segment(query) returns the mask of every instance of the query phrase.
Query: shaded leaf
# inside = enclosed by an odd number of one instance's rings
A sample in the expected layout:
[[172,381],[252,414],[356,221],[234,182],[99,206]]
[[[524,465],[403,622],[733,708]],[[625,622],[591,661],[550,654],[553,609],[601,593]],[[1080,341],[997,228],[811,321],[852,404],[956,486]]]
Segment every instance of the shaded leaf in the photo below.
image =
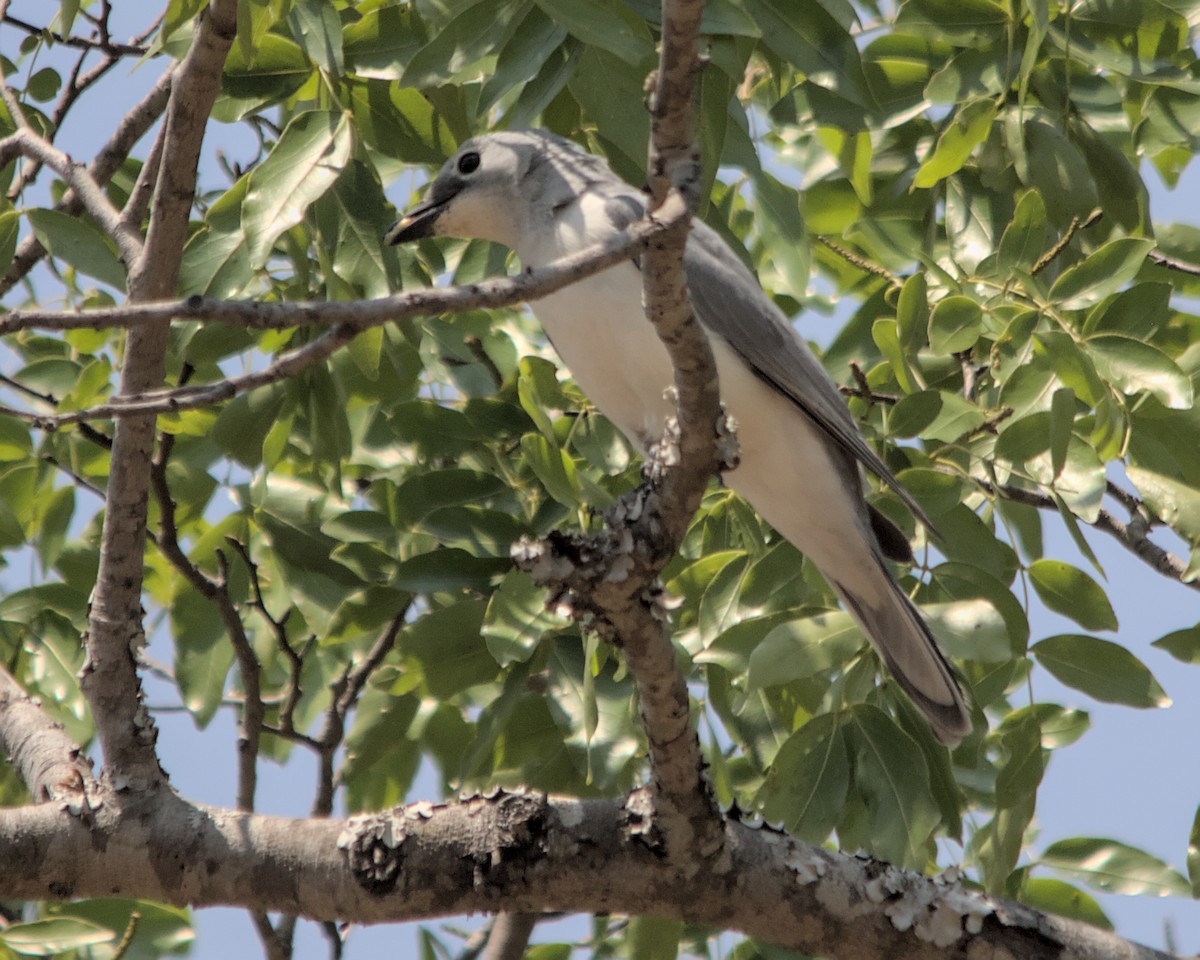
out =
[[1112,642],[1089,636],[1068,634],[1049,637],[1033,645],[1031,651],[1040,663],[1061,682],[1098,700],[1140,708],[1159,708],[1169,706],[1171,702],[1150,671],[1128,650]]
[[1028,571],[1035,590],[1048,608],[1072,619],[1087,629],[1098,630],[1117,630],[1118,622],[1104,589],[1085,572],[1058,560],[1042,559],[1031,564]]

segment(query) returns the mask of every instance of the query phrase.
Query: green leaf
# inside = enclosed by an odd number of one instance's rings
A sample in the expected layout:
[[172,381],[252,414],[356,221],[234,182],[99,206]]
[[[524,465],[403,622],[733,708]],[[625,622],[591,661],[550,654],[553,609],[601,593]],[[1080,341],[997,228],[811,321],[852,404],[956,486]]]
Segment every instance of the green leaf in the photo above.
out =
[[1064,309],[1078,309],[1092,305],[1118,290],[1137,275],[1154,244],[1153,240],[1130,237],[1122,237],[1107,242],[1081,262],[1065,270],[1051,287],[1050,296]]
[[49,67],[44,67],[29,77],[26,87],[26,92],[31,99],[41,102],[48,102],[56,96],[63,80],[57,71]]
[[[130,960],[143,960],[153,955],[180,954],[186,951],[195,937],[188,910],[146,900],[114,897],[48,904],[43,909],[57,917],[79,919],[113,931],[123,931],[128,929],[130,917],[136,911],[139,915],[136,936],[126,957]],[[86,951],[84,955],[98,956],[102,951]]]
[[243,208],[243,222],[251,265],[256,268],[265,265],[278,235],[301,221],[308,206],[334,184],[348,159],[352,142],[351,126],[345,113],[331,111],[305,111],[293,118],[268,156],[250,175],[246,199]]
[[523,571],[511,570],[490,597],[482,626],[482,634],[490,653],[501,666],[528,660],[546,632],[559,630],[570,624],[569,619],[547,609],[548,591],[535,584],[531,577]]
[[1084,324],[1083,333],[1089,337],[1102,333],[1115,333],[1147,342],[1170,319],[1170,301],[1172,290],[1169,284],[1156,282],[1142,281],[1097,305],[1089,314]]
[[864,636],[847,612],[836,611],[831,613],[792,621],[775,627],[751,654],[747,684],[748,690],[777,686],[843,665],[864,648]]
[[287,401],[288,387],[276,384],[266,386],[238,395],[223,408],[214,423],[210,435],[213,441],[225,452],[245,466],[256,466],[261,462],[264,439]]
[[[638,73],[632,70],[615,54],[589,45],[579,55],[574,73],[567,86],[580,105],[604,133],[606,139],[614,144],[635,167],[642,166],[647,150],[649,126],[643,104],[644,92]],[[590,9],[592,4],[574,4],[579,9]],[[613,155],[614,165],[620,159]]]
[[852,708],[846,730],[855,759],[854,769],[855,785],[867,808],[868,829],[873,855],[899,866],[918,867],[926,862],[926,843],[941,817],[931,796],[927,766],[919,747],[882,710],[867,704],[857,704]]
[[1103,930],[1113,930],[1112,923],[1096,901],[1085,892],[1070,884],[1054,878],[1026,878],[1021,886],[1019,897],[1021,902],[1036,909],[1064,917],[1077,920]]
[[645,749],[628,685],[617,680],[615,662],[609,659],[597,671],[595,654],[577,640],[565,637],[551,646],[546,681],[545,698],[564,745],[570,753],[572,765],[584,774],[588,785],[601,791],[622,791],[629,788],[636,759],[644,754]]
[[917,171],[913,183],[916,188],[928,188],[960,170],[975,148],[987,137],[997,112],[997,102],[991,98],[972,100],[960,106],[941,132],[931,155],[925,160]]
[[921,433],[922,438],[949,443],[956,442],[982,424],[986,418],[985,413],[974,403],[951,391],[941,390],[939,394],[939,410],[932,422],[925,427]]
[[1117,335],[1096,335],[1085,341],[1085,348],[1090,352],[1098,373],[1126,394],[1135,394],[1144,390],[1153,394],[1165,406],[1172,409],[1191,409],[1193,401],[1192,379],[1172,360],[1156,347],[1130,337]]
[[1073,217],[1084,219],[1096,208],[1098,201],[1097,191],[1085,159],[1077,148],[1055,128],[1039,119],[1027,120],[1024,126],[1025,146],[1029,162],[1027,183],[1038,191],[1044,202],[1050,223],[1060,229],[1065,229]]
[[1167,476],[1140,467],[1126,466],[1126,474],[1142,498],[1155,514],[1176,531],[1193,542],[1200,541],[1200,490]]
[[288,18],[294,35],[309,58],[328,74],[339,75],[344,70],[342,24],[336,9],[324,0],[291,0],[291,10]]
[[1109,641],[1089,636],[1067,634],[1049,637],[1033,645],[1031,650],[1040,664],[1062,683],[1103,702],[1116,703],[1137,708],[1159,708],[1169,706],[1171,701],[1147,667],[1125,648]]
[[9,415],[0,414],[0,461],[7,462],[23,460],[32,452],[33,446],[30,434],[30,427],[22,421]]
[[487,606],[482,600],[466,599],[426,614],[404,629],[400,642],[402,649],[420,663],[430,695],[443,700],[476,684],[494,680],[499,668],[479,635]]
[[1037,862],[1077,879],[1091,887],[1105,892],[1135,896],[1191,896],[1191,887],[1177,872],[1149,853],[1116,841],[1100,838],[1079,837],[1056,842],[1046,849]]
[[1028,722],[1028,718],[1034,718],[1040,731],[1041,746],[1048,750],[1057,749],[1072,744],[1082,737],[1091,727],[1089,714],[1085,711],[1069,709],[1055,703],[1037,703],[1016,710],[1009,714],[997,729],[1002,736],[1009,730]]
[[1027,190],[1018,202],[1011,221],[1005,229],[999,246],[997,264],[998,271],[1002,277],[1007,276],[1017,267],[1030,268],[1047,247],[1047,233],[1048,229],[1045,204],[1037,190]]
[[911,275],[902,286],[897,303],[897,315],[898,337],[901,348],[906,356],[912,357],[927,343],[930,312],[928,300],[927,281],[925,271],[919,271]]
[[1042,601],[1049,609],[1068,617],[1088,630],[1117,630],[1118,622],[1104,589],[1084,571],[1061,561],[1042,559],[1031,564],[1028,571],[1034,587]]
[[889,435],[904,438],[916,437],[938,418],[943,406],[942,394],[936,390],[925,390],[901,398],[888,415],[887,425]]
[[1184,663],[1191,664],[1200,664],[1200,625],[1171,632],[1152,643],[1153,647],[1164,650],[1172,656]]
[[645,916],[630,917],[626,940],[629,956],[644,960],[674,960],[679,954],[679,949],[684,930],[684,925],[682,920]]
[[115,244],[88,218],[71,216],[49,209],[30,209],[26,214],[38,240],[54,258],[60,259],[75,269],[124,292],[126,273]]
[[553,20],[586,45],[608,51],[633,68],[643,67],[647,58],[653,55],[653,43],[645,24],[629,12],[627,8],[613,0],[597,0],[587,3],[579,3],[574,0],[535,0],[538,6]]
[[240,44],[234,44],[226,60],[222,81],[222,96],[214,107],[213,118],[226,122],[238,120],[267,104],[283,99],[294,93],[313,73],[312,66],[299,46],[291,40],[278,34],[269,32],[263,35],[257,46],[252,50],[253,58],[248,61]]
[[945,471],[921,467],[902,470],[897,477],[905,490],[916,499],[930,517],[934,518],[950,510],[962,502],[966,491],[965,481],[958,475]]
[[50,956],[74,950],[81,950],[93,945],[115,941],[118,937],[113,931],[77,918],[58,917],[14,924],[0,931],[0,943],[21,954],[36,956]]
[[474,63],[491,50],[493,44],[498,38],[497,24],[506,23],[513,3],[474,2],[433,32],[432,39],[413,55],[404,70],[399,82],[402,87],[421,89],[437,86],[450,80],[460,71]]
[[523,456],[550,496],[560,503],[573,509],[579,506],[581,497],[579,481],[574,463],[568,454],[540,433],[531,433],[522,437],[520,446]]
[[560,47],[567,35],[566,28],[552,20],[537,5],[531,5],[525,13],[523,19],[498,53],[495,69],[488,78],[480,95],[479,110],[484,110],[494,104],[515,88],[523,85],[536,76],[552,53]]
[[225,626],[214,604],[185,584],[176,594],[170,613],[175,650],[175,676],[183,702],[201,729],[207,726],[224,698],[226,681],[234,660],[234,652]]
[[917,386],[911,375],[899,341],[897,321],[887,318],[881,318],[876,320],[872,326],[872,338],[882,354],[891,364],[892,372],[904,393],[912,393]]
[[1074,392],[1070,387],[1064,387],[1056,390],[1052,396],[1049,426],[1049,447],[1054,480],[1060,476],[1066,464],[1072,435],[1076,408],[1076,400]]
[[1037,718],[1029,712],[1020,721],[1006,725],[1001,740],[1007,759],[997,775],[995,790],[997,808],[1013,808],[1025,801],[1033,799],[1042,780],[1045,767],[1041,730]]
[[989,599],[977,598],[943,603],[922,604],[921,612],[939,644],[949,656],[981,662],[1000,662],[1012,656],[1012,645],[1007,622]]
[[776,753],[754,802],[766,821],[782,824],[788,833],[806,841],[819,843],[828,838],[841,816],[849,786],[850,770],[845,741],[839,726],[839,718],[830,714],[823,714],[812,719],[789,737]]
[[369,11],[358,20],[345,26],[342,33],[344,60],[349,71],[361,77],[388,80],[399,79],[411,58],[420,47],[419,35],[412,25],[414,10],[411,6],[388,5]]
[[954,295],[943,299],[934,306],[929,321],[929,340],[931,348],[938,353],[956,353],[970,349],[978,339],[982,329],[982,311],[978,303],[966,296]]

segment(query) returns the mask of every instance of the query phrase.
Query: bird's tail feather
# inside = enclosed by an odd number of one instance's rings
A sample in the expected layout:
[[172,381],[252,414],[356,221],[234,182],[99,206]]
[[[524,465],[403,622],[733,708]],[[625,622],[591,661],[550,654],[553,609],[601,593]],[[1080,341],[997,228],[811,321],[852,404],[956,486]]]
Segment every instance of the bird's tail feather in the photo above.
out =
[[949,746],[956,746],[971,729],[970,713],[952,667],[938,648],[929,627],[877,557],[875,568],[860,574],[853,585],[831,581],[846,607],[867,635],[900,686],[929,721],[938,739]]

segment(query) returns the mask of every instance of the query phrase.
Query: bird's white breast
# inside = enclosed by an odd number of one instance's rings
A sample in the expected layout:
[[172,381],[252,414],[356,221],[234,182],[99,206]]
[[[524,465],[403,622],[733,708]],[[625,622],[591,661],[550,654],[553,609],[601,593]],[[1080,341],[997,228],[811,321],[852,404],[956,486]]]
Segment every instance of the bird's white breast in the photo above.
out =
[[[846,576],[861,562],[863,539],[869,536],[852,463],[794,403],[758,377],[728,344],[710,334],[723,400],[729,413],[737,420],[741,465],[724,477],[742,495],[789,540],[834,576]],[[667,352],[643,311],[641,274],[631,261],[603,271],[533,303],[533,309],[553,345],[583,391],[643,452],[662,432],[664,419],[675,411],[663,394],[674,380]],[[524,263],[537,267],[587,246],[613,230],[597,200],[589,205],[586,195],[518,249]]]

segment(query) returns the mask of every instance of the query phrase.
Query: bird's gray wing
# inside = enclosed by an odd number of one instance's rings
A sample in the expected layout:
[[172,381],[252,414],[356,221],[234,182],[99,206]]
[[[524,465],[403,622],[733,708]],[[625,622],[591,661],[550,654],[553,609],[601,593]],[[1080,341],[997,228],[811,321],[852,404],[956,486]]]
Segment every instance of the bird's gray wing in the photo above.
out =
[[759,377],[791,400],[843,450],[890,486],[916,518],[930,530],[934,529],[925,513],[860,434],[856,423],[829,375],[764,292],[749,270],[713,230],[696,220],[693,225],[685,253],[684,264],[692,303],[698,319],[711,332],[722,337]]

